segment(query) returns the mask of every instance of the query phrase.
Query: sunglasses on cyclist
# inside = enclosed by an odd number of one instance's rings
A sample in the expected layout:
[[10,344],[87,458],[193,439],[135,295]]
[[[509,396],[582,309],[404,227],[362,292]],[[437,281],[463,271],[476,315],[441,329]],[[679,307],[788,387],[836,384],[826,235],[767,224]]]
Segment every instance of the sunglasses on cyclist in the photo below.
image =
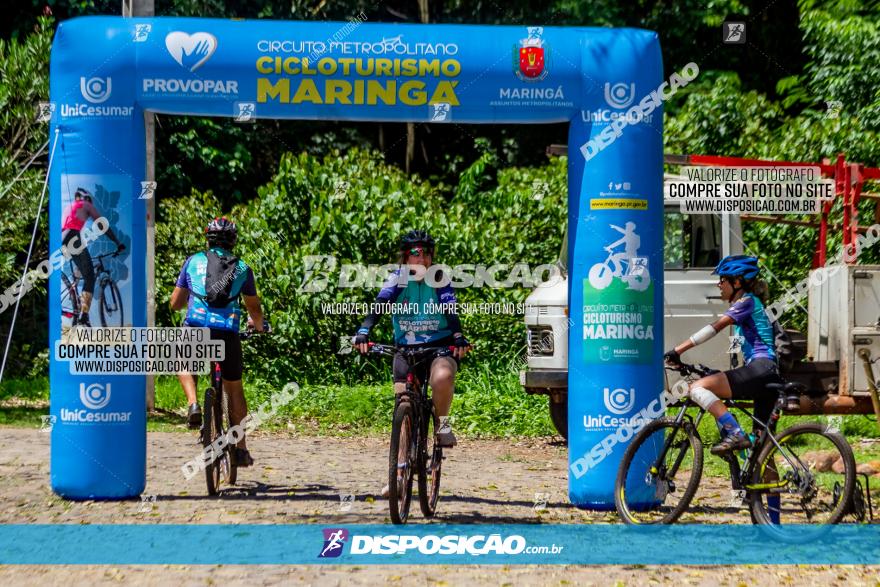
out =
[[432,254],[432,251],[423,247],[414,247],[407,250],[409,255],[415,257],[419,257]]

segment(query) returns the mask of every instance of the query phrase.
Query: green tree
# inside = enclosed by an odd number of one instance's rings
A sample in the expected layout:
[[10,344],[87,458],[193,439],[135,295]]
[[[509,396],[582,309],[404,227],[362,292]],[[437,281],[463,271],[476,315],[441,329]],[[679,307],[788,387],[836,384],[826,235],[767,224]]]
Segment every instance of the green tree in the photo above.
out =
[[[47,207],[48,195],[41,210],[39,204],[48,162],[47,151],[52,145],[45,146],[48,124],[37,120],[39,102],[48,101],[48,61],[53,31],[53,19],[42,17],[34,33],[21,40],[0,40],[0,109],[0,217],[0,242],[4,243],[0,257],[0,285],[4,290],[21,277],[35,219],[40,215],[30,269],[48,257]],[[46,348],[47,333],[46,322],[47,308],[46,283],[38,280],[35,288],[21,299],[7,373],[16,374],[30,369],[32,359]],[[0,314],[0,335],[5,346],[13,311],[9,309]]]

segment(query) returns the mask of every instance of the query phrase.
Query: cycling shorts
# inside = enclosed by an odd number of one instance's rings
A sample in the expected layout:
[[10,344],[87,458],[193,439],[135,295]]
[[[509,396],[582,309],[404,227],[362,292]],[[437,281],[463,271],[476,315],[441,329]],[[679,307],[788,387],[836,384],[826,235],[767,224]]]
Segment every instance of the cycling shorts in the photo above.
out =
[[92,258],[87,247],[82,245],[80,230],[69,229],[63,232],[62,243],[63,246],[71,248],[81,248],[80,252],[75,254],[71,254],[71,259],[77,268],[83,280],[83,293],[88,293],[92,294],[94,292],[96,280]]
[[[765,423],[769,417],[778,397],[778,392],[766,388],[766,384],[782,382],[776,362],[766,358],[756,358],[745,366],[723,372],[727,377],[731,390],[733,399],[752,400],[754,404],[754,416]],[[755,424],[753,430],[760,428]]]
[[210,329],[211,340],[220,340],[224,342],[225,351],[224,360],[220,362],[221,375],[222,379],[229,381],[238,381],[242,379],[243,369],[243,361],[241,340],[237,331]]
[[[393,361],[393,383],[405,383],[409,372],[409,366],[404,357],[399,354],[395,354]],[[423,363],[419,373],[416,373],[417,377],[423,382],[427,380],[427,364]],[[452,338],[448,337],[429,346],[448,346],[452,345]],[[452,357],[447,357],[454,360],[456,373],[459,365],[459,360]],[[432,360],[431,365],[436,361],[445,357],[438,357]]]

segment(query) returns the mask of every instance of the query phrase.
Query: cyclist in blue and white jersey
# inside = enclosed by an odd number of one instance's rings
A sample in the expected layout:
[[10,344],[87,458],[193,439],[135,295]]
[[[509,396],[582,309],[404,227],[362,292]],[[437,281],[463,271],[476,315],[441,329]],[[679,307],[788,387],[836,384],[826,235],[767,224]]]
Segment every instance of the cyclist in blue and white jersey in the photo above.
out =
[[761,297],[766,294],[766,283],[757,279],[760,270],[757,257],[742,255],[724,257],[712,273],[719,275],[718,285],[722,298],[730,303],[730,308],[714,323],[706,326],[664,355],[666,362],[676,366],[680,361],[680,355],[697,345],[704,343],[729,326],[733,325],[735,335],[740,339],[745,366],[701,378],[690,385],[689,397],[715,417],[722,437],[721,442],[711,447],[711,453],[719,455],[751,447],[751,441],[721,400],[728,398],[754,400],[755,417],[766,423],[778,396],[765,388],[767,384],[781,382],[778,367],[773,328]]

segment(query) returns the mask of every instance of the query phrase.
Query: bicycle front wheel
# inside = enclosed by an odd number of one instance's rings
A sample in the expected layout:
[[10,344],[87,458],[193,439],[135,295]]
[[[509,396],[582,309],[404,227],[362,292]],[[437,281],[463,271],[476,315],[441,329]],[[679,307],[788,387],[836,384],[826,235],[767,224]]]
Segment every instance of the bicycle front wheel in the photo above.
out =
[[677,426],[672,418],[661,418],[646,425],[631,441],[625,452],[619,468],[615,486],[615,506],[623,521],[629,524],[672,524],[686,511],[699,485],[703,464],[703,446],[691,424],[686,421]]
[[109,279],[101,286],[100,313],[101,323],[103,327],[122,327],[124,324],[124,315],[121,295],[115,282]]
[[776,437],[779,447],[771,441],[761,450],[751,484],[747,488],[751,495],[750,506],[754,520],[760,524],[836,524],[848,513],[856,481],[856,466],[852,449],[842,435],[817,422],[807,422],[790,427]]
[[433,413],[429,410],[424,416],[419,453],[418,486],[420,507],[423,514],[426,518],[432,518],[436,512],[436,508],[439,497],[442,462],[442,448],[437,445],[434,433],[434,422]]
[[393,420],[389,458],[389,496],[390,516],[393,524],[404,524],[407,520],[411,503],[413,476],[416,454],[414,438],[415,434],[412,404],[408,401],[400,401],[396,406]]

